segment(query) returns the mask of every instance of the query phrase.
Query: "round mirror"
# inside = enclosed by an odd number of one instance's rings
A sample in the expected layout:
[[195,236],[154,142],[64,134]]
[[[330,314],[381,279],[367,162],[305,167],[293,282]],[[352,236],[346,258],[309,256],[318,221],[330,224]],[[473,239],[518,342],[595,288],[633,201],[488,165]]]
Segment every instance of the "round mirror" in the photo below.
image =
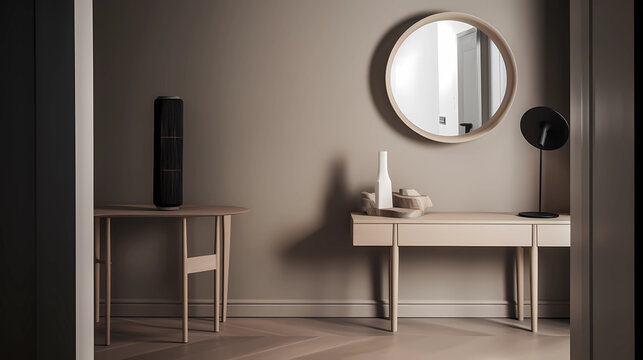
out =
[[508,110],[513,100],[516,87],[516,64],[507,43],[493,27],[477,18],[466,14],[449,12],[429,16],[416,23],[403,34],[394,46],[388,61],[386,73],[386,85],[389,98],[396,113],[414,131],[427,138],[442,142],[454,143],[472,140],[484,134],[497,125]]

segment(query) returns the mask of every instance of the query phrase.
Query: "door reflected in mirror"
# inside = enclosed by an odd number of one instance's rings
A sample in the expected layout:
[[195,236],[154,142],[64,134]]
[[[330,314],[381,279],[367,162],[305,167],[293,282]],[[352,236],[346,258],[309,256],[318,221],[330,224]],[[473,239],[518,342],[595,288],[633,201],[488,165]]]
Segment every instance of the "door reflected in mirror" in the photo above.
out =
[[389,95],[398,113],[406,123],[410,122],[422,131],[433,135],[454,137],[471,133],[482,127],[493,118],[500,107],[507,92],[507,68],[501,52],[496,44],[488,35],[477,27],[466,22],[451,20],[440,20],[427,23],[418,27],[400,40],[389,61],[389,69],[387,77]]

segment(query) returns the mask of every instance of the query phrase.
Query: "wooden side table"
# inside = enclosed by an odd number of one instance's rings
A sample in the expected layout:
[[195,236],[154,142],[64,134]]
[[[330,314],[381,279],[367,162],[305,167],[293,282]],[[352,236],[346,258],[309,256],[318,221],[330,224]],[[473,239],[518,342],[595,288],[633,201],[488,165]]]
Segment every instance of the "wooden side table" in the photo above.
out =
[[[188,343],[188,274],[206,271],[216,271],[215,282],[214,307],[214,331],[218,333],[219,329],[220,310],[222,314],[221,320],[225,323],[227,315],[228,283],[231,229],[231,216],[248,212],[247,208],[228,206],[191,205],[182,206],[177,210],[167,211],[159,210],[154,205],[112,205],[95,209],[95,310],[96,322],[99,322],[99,304],[100,264],[104,264],[106,269],[105,319],[106,319],[105,344],[110,345],[111,339],[111,218],[182,218],[182,284],[183,342]],[[187,219],[192,217],[213,217],[215,221],[215,254],[187,257]],[[104,259],[100,253],[100,227],[102,218],[106,218],[106,251]],[[220,309],[220,297],[224,298]]]

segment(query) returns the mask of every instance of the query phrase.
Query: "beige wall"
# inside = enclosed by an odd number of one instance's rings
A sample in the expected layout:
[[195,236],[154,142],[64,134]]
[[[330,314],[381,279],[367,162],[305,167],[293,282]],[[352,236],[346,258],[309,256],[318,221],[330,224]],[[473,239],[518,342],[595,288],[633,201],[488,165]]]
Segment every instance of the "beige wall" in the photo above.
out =
[[[373,190],[378,150],[389,150],[389,169],[394,188],[413,187],[432,196],[435,211],[529,211],[537,206],[538,152],[522,138],[519,128],[520,115],[532,106],[549,105],[567,115],[569,111],[568,2],[535,0],[345,1],[282,0],[278,1],[95,1],[95,204],[152,202],[153,100],[158,95],[179,95],[185,100],[184,203],[236,204],[250,208],[251,213],[234,218],[230,294],[236,314],[332,315],[364,311],[373,299],[386,299],[386,251],[351,247],[348,212],[359,208],[359,191]],[[519,69],[516,100],[504,121],[488,135],[470,143],[451,145],[435,143],[415,135],[395,115],[387,101],[383,80],[388,51],[412,19],[444,10],[471,13],[496,26],[511,46]],[[503,249],[442,249],[401,249],[401,314],[431,315],[506,314],[512,296],[512,251]],[[114,302],[171,304],[179,299],[179,223],[166,220],[114,220],[113,224]],[[564,249],[544,249],[541,255],[541,300],[554,303],[544,307],[545,314],[566,314],[569,295],[569,252]],[[545,210],[569,211],[569,149],[545,153]],[[212,221],[196,220],[189,225],[190,255],[212,251]],[[212,299],[211,273],[192,276],[189,297],[198,301]],[[137,306],[140,311],[160,311],[173,305]],[[278,307],[279,303],[300,303],[300,307]],[[123,304],[115,312],[128,310]]]

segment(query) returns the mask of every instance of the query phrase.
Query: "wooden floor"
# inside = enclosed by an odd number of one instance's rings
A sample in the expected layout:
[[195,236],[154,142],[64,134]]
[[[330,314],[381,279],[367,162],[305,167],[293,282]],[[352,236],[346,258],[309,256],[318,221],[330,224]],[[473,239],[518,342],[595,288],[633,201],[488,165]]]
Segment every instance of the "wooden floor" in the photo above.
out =
[[364,318],[229,318],[218,334],[212,333],[213,325],[211,318],[190,318],[190,342],[186,344],[181,343],[181,318],[112,318],[112,346],[103,346],[104,334],[101,324],[96,325],[95,344],[95,359],[267,359],[370,359],[551,359],[569,359],[569,320],[540,319],[540,333],[536,334],[529,332],[529,320],[521,322],[512,319],[456,318],[401,318],[397,335],[384,330],[390,325],[386,319]]

